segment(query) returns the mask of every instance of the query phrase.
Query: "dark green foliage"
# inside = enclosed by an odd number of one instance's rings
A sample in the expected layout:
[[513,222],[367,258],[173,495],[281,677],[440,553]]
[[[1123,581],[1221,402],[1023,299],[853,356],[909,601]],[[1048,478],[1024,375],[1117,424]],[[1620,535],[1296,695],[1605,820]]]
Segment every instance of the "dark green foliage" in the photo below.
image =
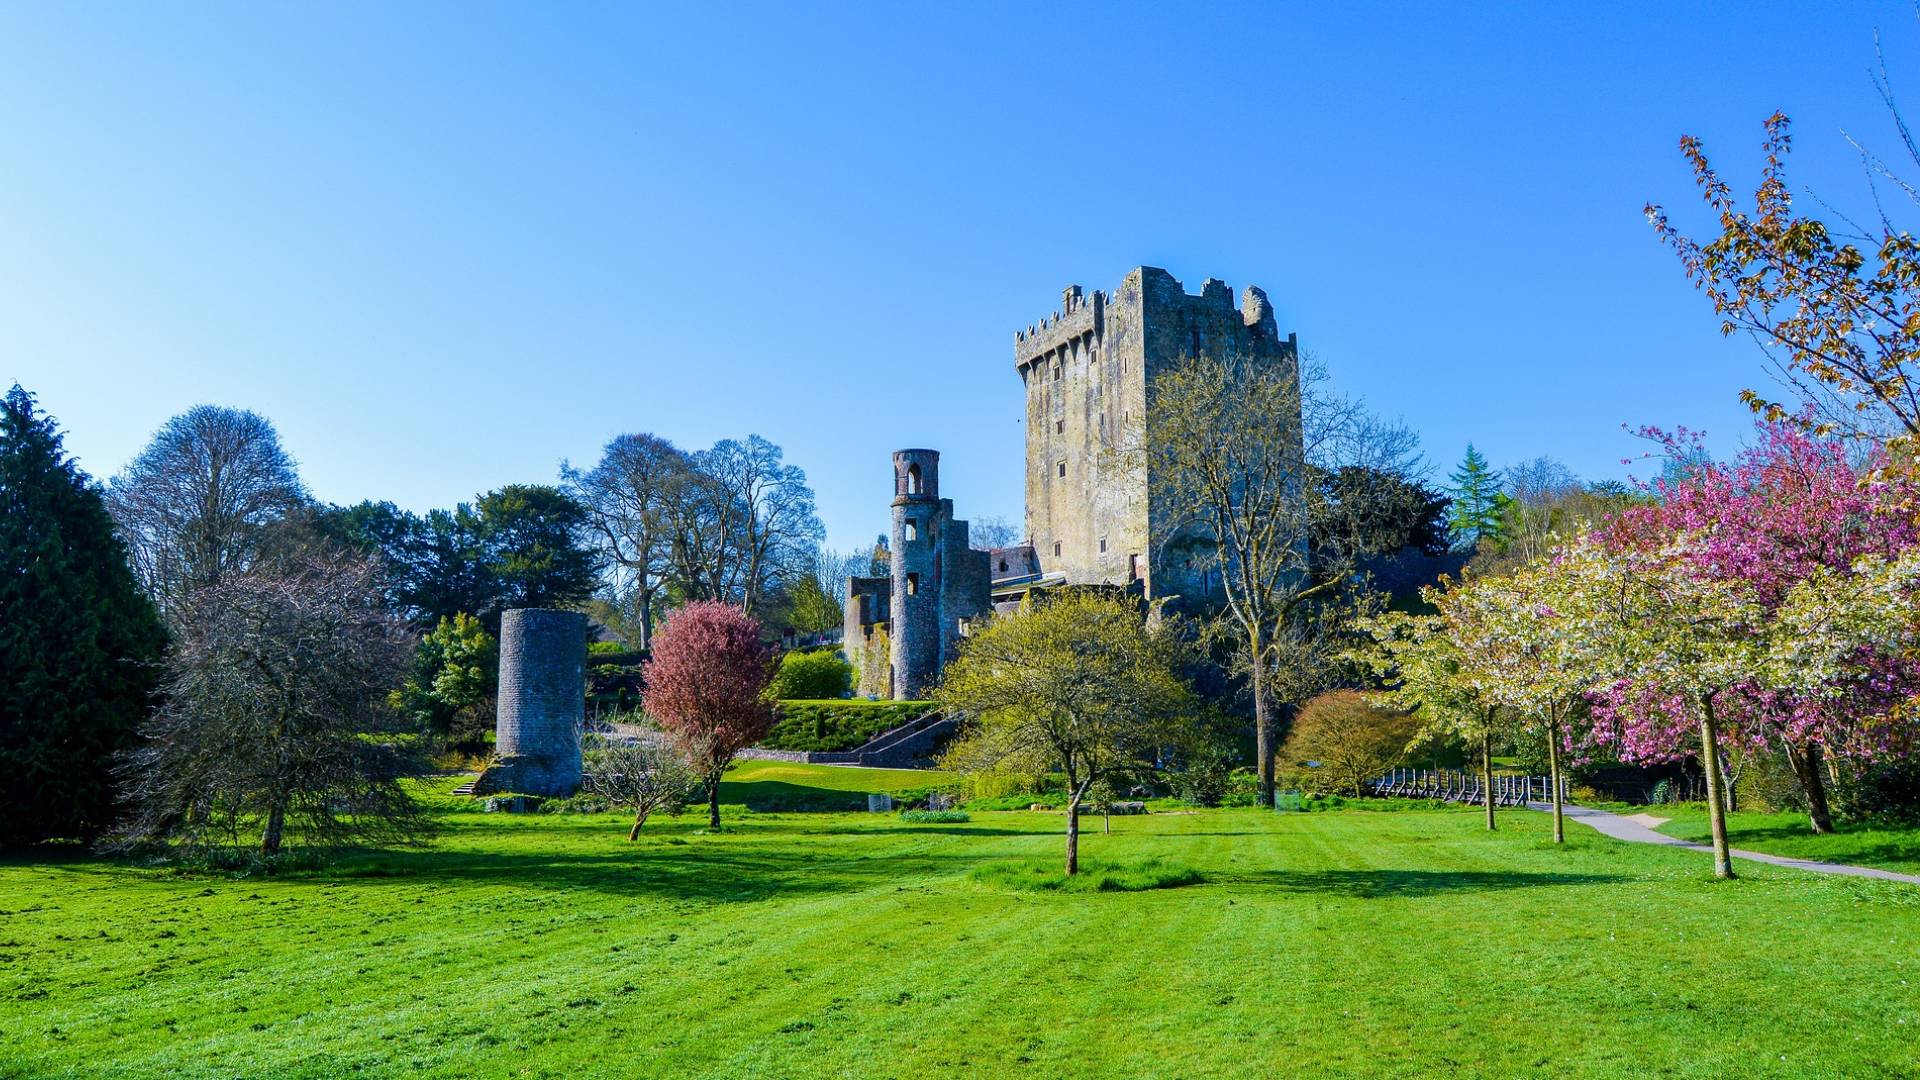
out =
[[853,672],[851,666],[833,650],[794,650],[784,655],[771,687],[774,697],[783,700],[815,700],[840,698],[851,690]]
[[490,632],[497,632],[501,610],[514,607],[569,607],[589,599],[598,583],[598,555],[584,542],[587,519],[585,507],[557,488],[542,485],[510,485],[482,496],[477,502],[418,516],[385,502],[330,508],[317,524],[320,532],[366,553],[379,553],[384,563],[388,604],[418,629],[426,630],[463,611],[477,615]]
[[1844,791],[1845,816],[1854,820],[1879,820],[1910,823],[1920,822],[1920,760],[1909,758],[1892,760],[1871,766],[1858,776]]
[[844,751],[860,746],[876,735],[914,720],[936,708],[932,702],[849,701],[782,701],[780,718],[769,735],[758,745],[773,749],[800,751]]
[[1447,551],[1449,498],[1410,477],[1383,469],[1351,465],[1317,473],[1325,502],[1337,511],[1315,516],[1312,541],[1316,548],[1391,553],[1409,547],[1433,556]]
[[0,815],[0,848],[60,838],[92,839],[110,825],[115,803],[111,767],[115,755],[130,745],[151,701],[166,637],[155,611],[137,585],[100,492],[67,456],[52,418],[36,413],[34,398],[16,384],[0,406],[0,778],[6,807]]
[[498,589],[499,607],[565,607],[591,597],[597,585],[598,556],[582,542],[588,514],[582,504],[555,487],[543,485],[509,485],[481,497],[477,504],[477,531],[487,555],[489,569]]

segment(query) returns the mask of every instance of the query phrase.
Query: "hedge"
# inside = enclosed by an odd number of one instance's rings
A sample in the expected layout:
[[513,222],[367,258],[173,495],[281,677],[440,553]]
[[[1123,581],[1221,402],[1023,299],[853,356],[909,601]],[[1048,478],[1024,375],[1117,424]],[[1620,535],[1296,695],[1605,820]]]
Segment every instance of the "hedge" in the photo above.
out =
[[780,702],[782,716],[760,747],[779,750],[835,752],[854,749],[878,734],[916,719],[935,708],[932,702],[852,700],[794,700]]

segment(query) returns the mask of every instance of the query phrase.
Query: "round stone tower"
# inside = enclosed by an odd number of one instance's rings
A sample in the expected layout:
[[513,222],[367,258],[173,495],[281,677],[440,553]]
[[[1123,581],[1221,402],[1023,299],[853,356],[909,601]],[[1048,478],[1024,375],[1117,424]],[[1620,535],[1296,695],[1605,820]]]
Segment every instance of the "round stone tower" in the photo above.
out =
[[580,788],[582,770],[580,732],[584,719],[587,616],[574,612],[529,608],[507,610],[502,615],[499,649],[497,752],[506,775],[492,781],[496,789],[545,796],[570,796]]
[[892,571],[890,644],[893,674],[893,698],[908,701],[920,698],[937,680],[941,659],[940,607],[942,587],[939,533],[943,527],[938,487],[938,452],[927,448],[894,451],[895,496],[892,502]]

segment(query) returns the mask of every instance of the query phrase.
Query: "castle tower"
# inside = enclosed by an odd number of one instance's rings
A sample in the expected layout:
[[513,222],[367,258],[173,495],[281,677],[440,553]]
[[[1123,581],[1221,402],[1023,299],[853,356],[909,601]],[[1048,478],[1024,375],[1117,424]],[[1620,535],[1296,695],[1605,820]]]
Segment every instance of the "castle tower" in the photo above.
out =
[[573,795],[581,784],[582,766],[580,731],[584,716],[587,617],[581,613],[543,609],[511,609],[503,612],[499,643],[499,676],[496,733],[499,769],[489,770],[489,786],[494,790],[560,797]]
[[1212,564],[1211,539],[1174,518],[1140,449],[1152,439],[1149,403],[1157,374],[1196,355],[1286,366],[1298,376],[1297,338],[1279,335],[1273,308],[1263,290],[1249,285],[1238,304],[1226,283],[1209,278],[1193,296],[1166,270],[1142,266],[1127,274],[1116,291],[1087,294],[1077,284],[1063,290],[1061,310],[1015,334],[1015,362],[1026,392],[1026,527],[1040,572],[1078,584],[1105,583],[1138,587],[1150,598],[1182,597],[1205,603],[1221,596],[1219,573]]
[[895,492],[892,504],[892,577],[890,625],[894,699],[915,700],[936,682],[944,657],[942,605],[942,541],[948,513],[938,495],[938,451],[911,448],[893,453]]

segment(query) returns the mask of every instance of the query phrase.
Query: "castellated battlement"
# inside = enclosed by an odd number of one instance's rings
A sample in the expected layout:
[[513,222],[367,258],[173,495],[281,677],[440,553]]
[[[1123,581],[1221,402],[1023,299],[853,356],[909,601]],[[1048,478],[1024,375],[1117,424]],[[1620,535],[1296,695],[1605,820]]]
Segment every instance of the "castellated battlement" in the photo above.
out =
[[1155,379],[1187,359],[1200,356],[1298,370],[1297,340],[1278,331],[1274,306],[1259,287],[1248,286],[1239,296],[1222,280],[1207,277],[1194,294],[1165,269],[1141,266],[1127,273],[1114,291],[1086,294],[1078,285],[1066,288],[1060,311],[1016,334],[1014,360],[1026,394],[1026,528],[1039,574],[1078,584],[1102,583],[1140,589],[1151,598],[1185,597],[1200,603],[1215,597],[1222,585],[1209,557],[1210,543],[1174,518],[1160,492],[1166,481],[1125,448],[1151,440],[1152,419],[1145,408]]

